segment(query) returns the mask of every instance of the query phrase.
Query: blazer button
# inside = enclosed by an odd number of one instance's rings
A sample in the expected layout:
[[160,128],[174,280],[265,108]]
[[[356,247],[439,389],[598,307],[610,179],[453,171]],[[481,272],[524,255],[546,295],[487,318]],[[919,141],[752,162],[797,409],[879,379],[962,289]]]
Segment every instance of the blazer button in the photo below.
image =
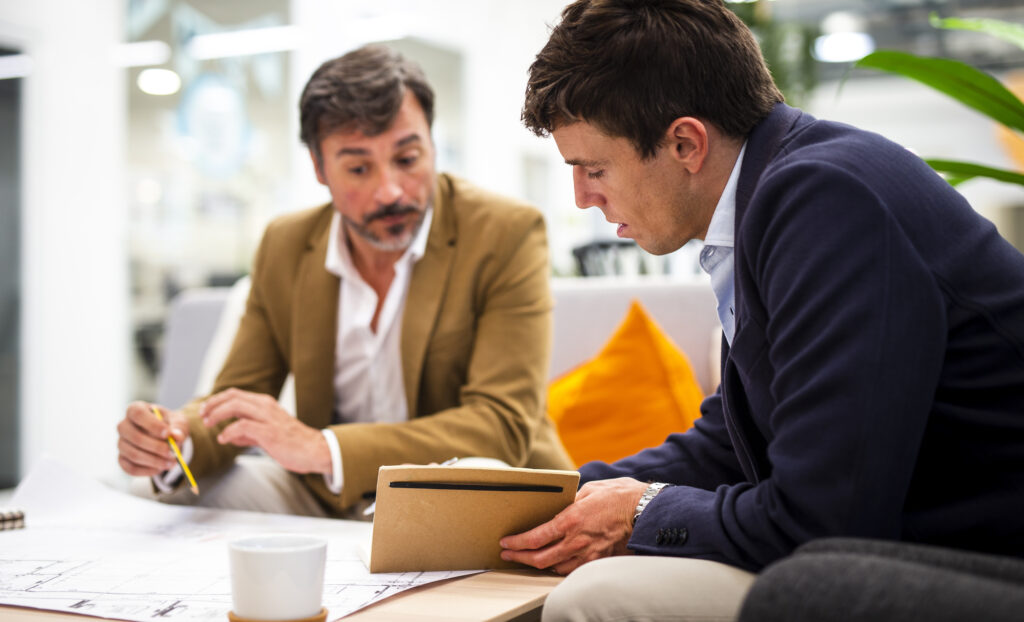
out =
[[679,539],[678,544],[683,546],[687,542],[688,538],[688,530],[684,527],[679,530],[678,539]]
[[660,545],[664,544],[665,536],[665,530],[663,529],[659,529],[656,538],[656,545]]

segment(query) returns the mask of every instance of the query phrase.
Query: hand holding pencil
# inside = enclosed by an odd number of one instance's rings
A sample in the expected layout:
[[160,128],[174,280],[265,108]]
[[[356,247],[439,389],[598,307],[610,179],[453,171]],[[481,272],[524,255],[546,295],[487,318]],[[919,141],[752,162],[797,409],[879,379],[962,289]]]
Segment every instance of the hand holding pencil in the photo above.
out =
[[[188,480],[190,484],[190,488],[193,493],[197,495],[199,494],[198,486],[186,462],[183,458],[176,442],[173,436],[168,436],[167,440],[174,453],[177,460]],[[162,421],[164,420],[159,408],[154,405],[150,405],[151,410],[156,417]]]
[[198,494],[198,487],[191,472],[180,451],[179,442],[187,438],[188,431],[183,414],[137,400],[128,406],[125,417],[118,425],[118,462],[122,469],[130,475],[149,477],[161,474],[179,464],[188,480],[193,493]]

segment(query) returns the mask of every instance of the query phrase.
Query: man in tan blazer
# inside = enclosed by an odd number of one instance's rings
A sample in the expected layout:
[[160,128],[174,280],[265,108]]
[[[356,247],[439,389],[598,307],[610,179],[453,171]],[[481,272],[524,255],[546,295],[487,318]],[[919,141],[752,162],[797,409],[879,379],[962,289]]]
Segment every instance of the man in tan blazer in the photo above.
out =
[[[278,218],[268,226],[254,261],[251,290],[235,340],[211,395],[157,418],[147,403],[133,402],[119,425],[119,463],[128,474],[152,477],[157,488],[170,493],[183,479],[165,439],[175,437],[200,485],[198,504],[345,517],[360,501],[372,497],[380,465],[441,462],[452,457],[485,456],[519,467],[573,468],[544,412],[551,311],[545,226],[541,215],[531,207],[489,193],[449,175],[435,173],[432,136],[433,93],[418,67],[386,48],[370,45],[323,64],[307,83],[300,103],[303,141],[309,148],[317,179],[331,191],[330,204]],[[289,372],[295,376],[296,417],[285,412],[276,399]],[[258,447],[270,458],[242,477],[238,454],[247,447]]]

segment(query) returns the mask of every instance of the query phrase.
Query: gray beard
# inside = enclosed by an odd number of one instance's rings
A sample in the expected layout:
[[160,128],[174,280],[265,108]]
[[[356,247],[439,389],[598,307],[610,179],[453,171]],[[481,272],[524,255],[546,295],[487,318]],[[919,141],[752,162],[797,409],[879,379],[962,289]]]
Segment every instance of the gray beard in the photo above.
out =
[[[342,215],[342,221],[348,231],[357,234],[377,250],[388,252],[403,251],[409,247],[422,226],[425,219],[426,210],[420,211],[408,206],[397,206],[391,205],[383,208],[367,216],[361,224]],[[419,217],[411,225],[399,224],[388,228],[389,238],[383,239],[367,227],[374,220],[393,214],[407,212],[412,210],[418,211]]]

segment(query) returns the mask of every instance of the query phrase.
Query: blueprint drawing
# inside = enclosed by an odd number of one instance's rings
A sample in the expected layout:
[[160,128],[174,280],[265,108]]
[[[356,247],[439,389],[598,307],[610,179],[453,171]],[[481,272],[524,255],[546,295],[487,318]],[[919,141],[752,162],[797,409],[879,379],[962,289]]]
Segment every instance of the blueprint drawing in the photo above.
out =
[[472,572],[421,572],[371,575],[358,552],[370,540],[370,523],[166,505],[116,491],[54,460],[41,461],[19,486],[11,503],[25,511],[26,527],[0,533],[0,604],[76,613],[134,621],[201,621],[226,619],[231,603],[227,543],[234,538],[257,533],[298,533],[319,535],[328,541],[323,602],[332,621],[408,588]]

